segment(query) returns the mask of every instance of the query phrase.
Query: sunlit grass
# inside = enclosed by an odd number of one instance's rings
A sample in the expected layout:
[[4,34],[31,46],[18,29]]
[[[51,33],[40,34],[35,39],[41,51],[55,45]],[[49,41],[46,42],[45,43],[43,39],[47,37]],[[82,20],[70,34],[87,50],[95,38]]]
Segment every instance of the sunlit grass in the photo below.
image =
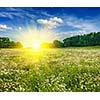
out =
[[76,48],[56,49],[1,49],[0,52],[0,91],[52,91],[78,91],[100,91],[100,49],[94,48],[87,48],[83,47],[85,48]]

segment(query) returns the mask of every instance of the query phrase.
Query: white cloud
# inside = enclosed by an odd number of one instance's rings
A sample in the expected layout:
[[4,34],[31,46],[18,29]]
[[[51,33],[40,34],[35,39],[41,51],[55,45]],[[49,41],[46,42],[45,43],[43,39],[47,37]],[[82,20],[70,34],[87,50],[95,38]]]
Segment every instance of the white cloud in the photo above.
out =
[[58,39],[62,40],[66,38],[72,37],[73,36],[80,35],[87,34],[87,32],[82,30],[77,30],[75,31],[70,31],[62,32],[57,34]]
[[[30,13],[24,10],[20,9],[17,8],[17,9],[12,10],[12,7],[11,9],[8,13],[7,11],[0,12],[0,17],[12,19],[14,19],[15,16],[20,18],[24,18],[27,17],[31,19],[32,19],[36,16],[34,14],[30,14]],[[13,13],[13,11],[14,11],[14,12]]]
[[4,31],[5,30],[12,30],[12,27],[9,27],[5,24],[0,24],[0,30]]
[[12,19],[13,18],[12,14],[11,14],[7,12],[0,12],[0,17],[4,17],[5,18],[6,17]]
[[54,17],[52,18],[47,19],[49,20],[45,19],[39,19],[36,21],[45,27],[49,29],[55,28],[64,22],[63,21],[62,19],[57,17]]
[[[96,32],[100,31],[100,26],[99,28],[100,24],[98,20],[100,19],[96,18],[92,18],[88,19],[84,18],[79,18],[71,16],[68,16],[64,18],[63,28],[59,28],[57,29],[58,33],[57,34],[58,38],[62,40],[69,37],[77,35],[89,34],[91,32]],[[64,30],[62,29],[67,28]]]
[[[62,40],[68,37],[75,36],[76,35],[80,35],[87,34],[91,32],[95,32],[100,31],[100,29],[98,25],[97,26],[98,20],[97,18],[97,20],[91,19],[79,18],[71,16],[67,16],[67,17],[62,19],[64,19],[63,21],[61,18],[55,17],[47,19],[38,19],[37,22],[41,24],[45,27],[49,29],[51,29],[61,25],[62,23],[62,27],[64,24],[64,28],[66,28],[66,31],[63,31],[63,27],[62,29],[60,28],[57,28],[58,32],[56,32],[57,38]],[[73,30],[68,29],[67,31],[67,29],[69,25],[72,29],[73,27]],[[58,30],[60,29],[60,31]]]
[[66,25],[76,28],[77,30],[81,30],[82,32],[82,30],[88,32],[94,32],[92,31],[96,32],[94,31],[100,31],[100,29],[98,25],[97,26],[98,20],[97,21],[95,20],[94,22],[94,19],[85,19],[74,17],[68,17],[70,18],[67,17],[65,22],[66,24]]
[[63,23],[63,20],[61,18],[55,17],[54,18],[50,18],[50,21],[54,22]]

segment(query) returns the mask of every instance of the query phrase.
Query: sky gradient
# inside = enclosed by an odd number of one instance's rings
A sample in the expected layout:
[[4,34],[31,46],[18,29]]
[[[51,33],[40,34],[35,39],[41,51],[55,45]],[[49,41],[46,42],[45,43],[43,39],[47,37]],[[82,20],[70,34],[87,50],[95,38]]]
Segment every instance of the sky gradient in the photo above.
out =
[[39,39],[46,41],[50,41],[56,39],[62,40],[68,37],[80,34],[87,34],[91,32],[95,32],[100,31],[100,8],[84,8],[75,7],[77,8],[71,7],[65,7],[67,8],[62,7],[56,8],[51,7],[45,8],[37,7],[31,8],[32,7],[25,8],[22,7],[18,8],[0,8],[0,36],[3,37],[8,37],[12,39],[13,40],[18,40],[24,42],[23,39],[26,39],[28,43],[28,37],[30,41],[30,36],[35,42],[38,38]]

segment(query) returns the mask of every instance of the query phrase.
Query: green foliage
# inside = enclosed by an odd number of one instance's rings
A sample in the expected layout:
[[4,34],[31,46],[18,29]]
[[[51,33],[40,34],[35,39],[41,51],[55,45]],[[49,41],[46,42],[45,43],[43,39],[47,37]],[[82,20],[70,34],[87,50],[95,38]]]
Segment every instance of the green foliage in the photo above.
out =
[[87,92],[91,91],[100,92],[100,48],[98,47],[96,47],[96,49],[92,47],[82,47],[78,48],[72,47],[74,48],[52,49],[44,49],[40,51],[36,52],[36,51],[20,49],[1,49],[0,52],[0,91],[16,91],[20,92],[31,91],[40,92],[38,91],[47,92],[63,92],[65,91],[84,92],[88,91]]
[[2,37],[2,39],[0,36],[0,48],[22,48],[23,47],[21,43],[19,42],[10,41],[10,39],[6,37]]
[[40,46],[43,48],[60,48],[64,47],[63,43],[61,41],[55,40],[54,39],[53,43],[44,43]]
[[[63,42],[62,42],[58,40],[54,40],[53,43],[45,43],[41,44],[41,47],[44,48],[55,48],[70,47],[76,47],[80,46],[78,47],[87,46],[99,46],[100,44],[100,32],[93,32],[89,34],[79,35],[75,36],[64,39]],[[5,37],[1,38],[0,39],[0,48],[22,48],[23,47],[21,43],[19,42],[10,41],[10,39],[8,38],[3,38]]]
[[64,45],[65,47],[74,46],[96,46],[100,45],[100,32],[95,33],[97,32],[93,32],[93,33],[81,35],[75,36],[68,38],[64,39],[63,42],[64,40]]
[[53,47],[59,48],[64,47],[62,42],[57,40],[54,40],[53,43]]
[[54,40],[53,43],[43,43],[42,47],[47,48],[56,48],[69,47],[77,47],[90,46],[99,46],[100,44],[100,32],[93,32],[89,34],[79,35],[75,36],[64,39],[63,42],[62,42],[58,40]]

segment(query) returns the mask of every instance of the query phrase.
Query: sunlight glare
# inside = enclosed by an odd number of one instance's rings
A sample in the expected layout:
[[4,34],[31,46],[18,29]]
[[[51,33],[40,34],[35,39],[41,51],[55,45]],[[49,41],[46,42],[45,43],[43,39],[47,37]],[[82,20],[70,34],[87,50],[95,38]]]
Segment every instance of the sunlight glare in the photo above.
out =
[[33,49],[39,49],[41,46],[42,45],[38,42],[34,42],[36,43],[33,43]]
[[55,33],[51,30],[46,29],[44,28],[40,30],[34,26],[34,27],[31,28],[31,26],[29,27],[25,27],[27,28],[20,31],[18,32],[20,32],[20,36],[16,36],[17,40],[20,41],[21,41],[21,42],[25,48],[28,47],[32,47],[30,48],[36,49],[40,48],[42,43],[46,42],[50,42],[54,40],[57,40],[58,38],[56,34],[53,34]]

